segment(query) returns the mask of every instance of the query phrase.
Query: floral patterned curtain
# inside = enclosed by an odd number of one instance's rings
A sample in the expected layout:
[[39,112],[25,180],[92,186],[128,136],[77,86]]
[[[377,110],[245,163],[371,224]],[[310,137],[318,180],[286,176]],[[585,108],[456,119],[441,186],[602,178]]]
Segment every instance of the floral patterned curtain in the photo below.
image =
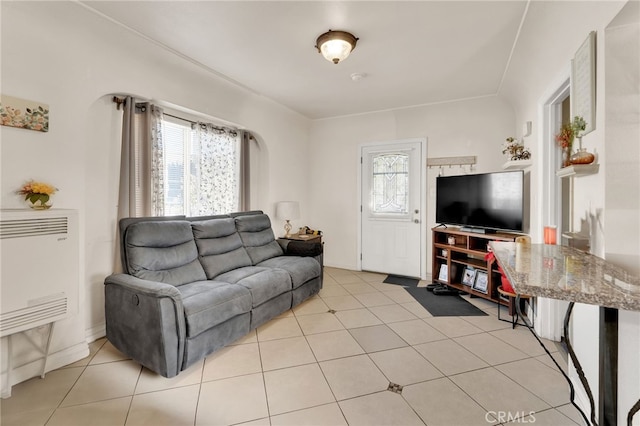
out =
[[165,171],[163,140],[162,138],[163,130],[163,110],[155,105],[151,105],[150,123],[151,165],[151,183],[150,187],[151,205],[151,216],[164,216],[164,169]]
[[190,209],[189,214],[195,216],[231,213],[239,210],[240,198],[240,135],[238,131],[214,126],[208,123],[195,123],[193,127],[194,134],[191,161],[192,172],[191,179]]

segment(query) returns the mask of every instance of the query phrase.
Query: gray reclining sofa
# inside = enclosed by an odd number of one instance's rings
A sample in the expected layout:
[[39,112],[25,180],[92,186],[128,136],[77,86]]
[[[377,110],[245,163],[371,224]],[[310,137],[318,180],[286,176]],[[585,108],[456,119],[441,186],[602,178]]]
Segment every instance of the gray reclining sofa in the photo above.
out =
[[173,377],[194,363],[319,292],[322,286],[322,246],[275,239],[268,216],[259,211],[201,218],[167,217],[129,218],[119,222],[123,273],[110,275],[105,280],[105,309],[107,338],[117,349],[149,369],[165,377]]

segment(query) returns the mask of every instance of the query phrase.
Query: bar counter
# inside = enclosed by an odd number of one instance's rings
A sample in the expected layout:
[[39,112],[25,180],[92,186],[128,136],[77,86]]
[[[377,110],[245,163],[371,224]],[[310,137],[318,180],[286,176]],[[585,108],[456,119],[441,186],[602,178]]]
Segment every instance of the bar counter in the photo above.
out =
[[[640,311],[640,278],[600,258],[568,246],[506,242],[491,242],[490,246],[498,262],[513,287],[517,297],[518,314],[569,383],[572,403],[578,410],[587,424],[610,426],[618,426],[617,415],[618,340],[618,309],[633,311]],[[564,337],[568,353],[590,401],[590,419],[574,401],[575,393],[573,383],[553,358],[533,329],[532,324],[520,310],[519,295],[525,295],[569,301],[564,323]],[[581,366],[572,348],[569,333],[570,316],[575,302],[600,306],[599,353],[599,415],[596,420],[594,398]],[[635,414],[640,410],[640,399],[629,411],[626,421],[627,425],[631,425]]]

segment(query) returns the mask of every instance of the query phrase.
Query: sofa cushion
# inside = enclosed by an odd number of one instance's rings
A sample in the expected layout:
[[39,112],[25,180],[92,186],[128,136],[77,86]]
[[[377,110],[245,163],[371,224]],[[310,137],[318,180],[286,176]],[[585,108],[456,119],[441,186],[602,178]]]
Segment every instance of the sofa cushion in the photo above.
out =
[[252,307],[256,307],[269,300],[284,293],[292,290],[291,279],[288,272],[282,269],[278,269],[262,267],[251,266],[241,268],[219,275],[216,280],[223,281],[236,284],[245,288],[251,292],[252,302]]
[[125,235],[126,261],[129,270],[129,274],[142,279],[166,283],[177,286],[206,279],[204,270],[198,259],[198,251],[194,239],[190,223],[186,221],[150,221],[148,222],[137,222],[129,226]]
[[194,337],[201,333],[238,315],[249,312],[251,308],[251,294],[245,287],[218,281],[200,281],[183,285],[179,287],[183,302],[187,331],[187,337]]
[[321,271],[320,264],[313,257],[285,256],[279,256],[263,261],[256,266],[262,266],[282,269],[287,271],[291,277],[293,289],[297,288],[306,282],[312,279],[320,276]]
[[247,252],[243,246],[240,236],[237,232],[234,219],[230,218],[220,218],[208,220],[192,222],[193,233],[199,253],[199,258],[208,279],[211,279],[225,272],[238,268],[246,266],[251,266],[252,262]]
[[271,258],[283,255],[282,249],[275,239],[270,220],[266,214],[254,214],[250,215],[240,216],[235,217],[236,227],[242,240],[243,244],[249,255],[254,265]]

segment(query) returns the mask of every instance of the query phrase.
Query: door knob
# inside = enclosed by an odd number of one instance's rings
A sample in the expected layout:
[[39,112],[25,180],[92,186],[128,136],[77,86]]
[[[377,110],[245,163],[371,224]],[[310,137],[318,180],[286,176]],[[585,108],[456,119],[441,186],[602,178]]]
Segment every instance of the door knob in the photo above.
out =
[[416,223],[416,224],[420,222],[419,219],[414,219],[414,223]]

